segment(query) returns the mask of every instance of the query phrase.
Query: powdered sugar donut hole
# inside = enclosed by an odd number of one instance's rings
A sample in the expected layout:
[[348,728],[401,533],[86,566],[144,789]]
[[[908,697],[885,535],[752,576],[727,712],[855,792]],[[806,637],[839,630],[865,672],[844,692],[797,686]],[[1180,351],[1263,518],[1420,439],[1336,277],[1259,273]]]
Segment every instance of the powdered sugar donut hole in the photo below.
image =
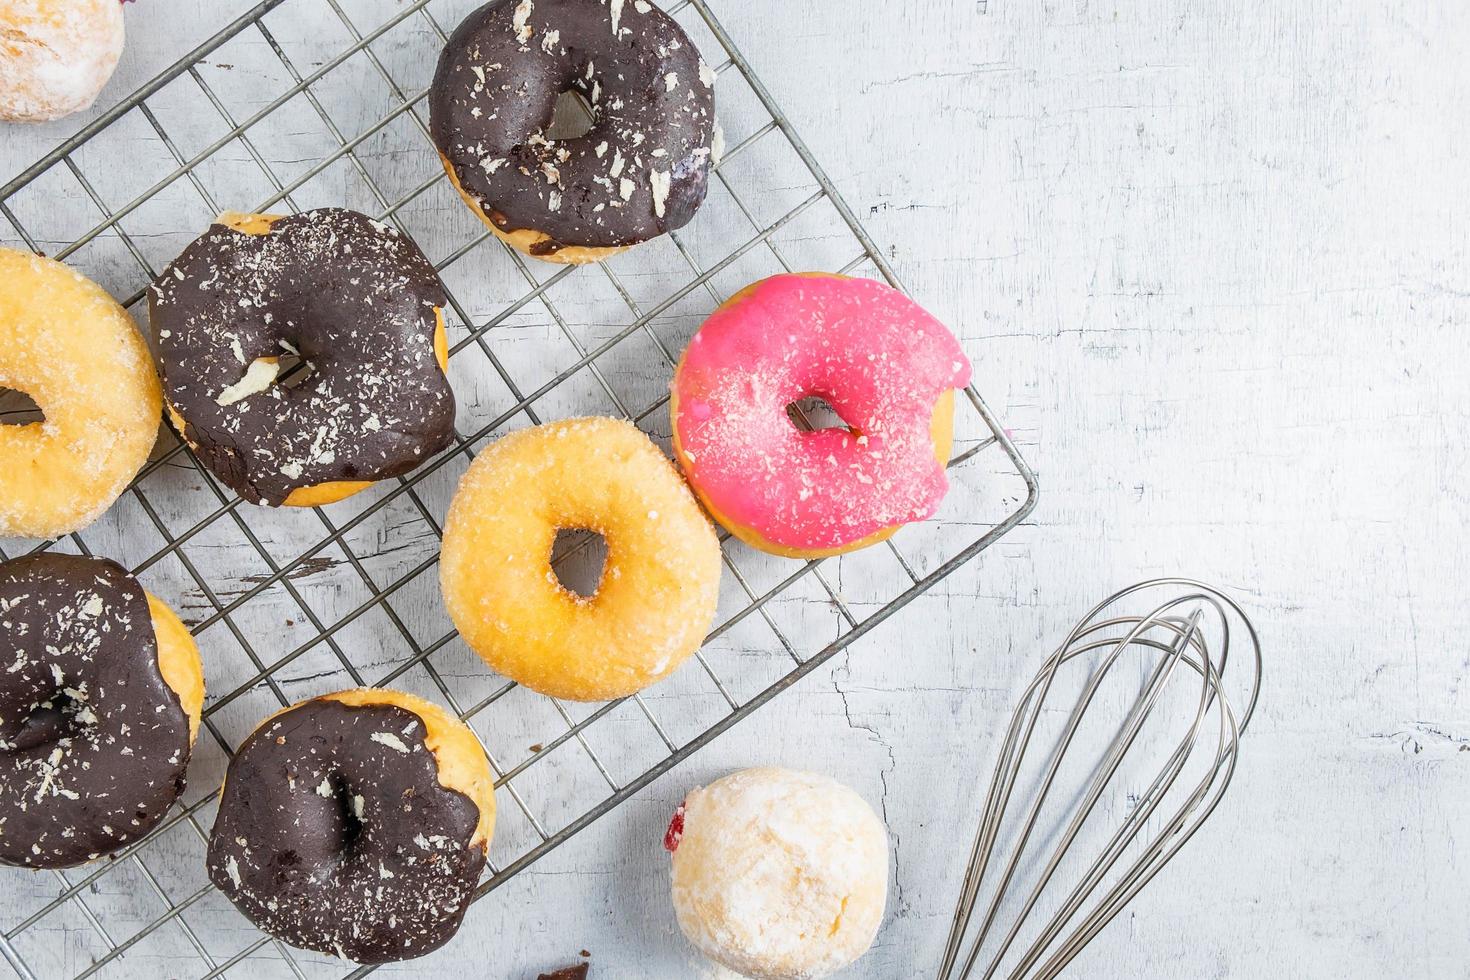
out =
[[124,19],[120,0],[0,0],[0,121],[41,122],[58,119],[90,107],[114,73],[124,46]]
[[882,921],[886,901],[889,857],[886,828],[871,807],[856,792],[825,776],[776,768],[757,768],[734,773],[689,794],[671,823],[664,845],[672,852],[672,894],[678,923],[687,937],[707,958],[754,980],[817,980],[850,965],[870,948]]

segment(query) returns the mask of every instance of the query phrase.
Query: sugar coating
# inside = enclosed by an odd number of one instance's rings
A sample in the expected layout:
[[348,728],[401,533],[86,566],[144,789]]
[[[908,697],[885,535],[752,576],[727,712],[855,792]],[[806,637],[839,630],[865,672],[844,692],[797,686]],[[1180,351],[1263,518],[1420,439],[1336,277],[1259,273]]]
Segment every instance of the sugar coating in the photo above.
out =
[[125,37],[122,7],[116,0],[8,0],[0,6],[0,120],[37,122],[57,119],[90,107],[111,77],[123,50]]
[[[952,333],[915,303],[889,286],[867,280],[824,276],[782,275],[763,281],[721,308],[704,323],[684,354],[674,384],[674,427],[679,460],[691,482],[714,511],[781,547],[806,551],[841,548],[895,526],[932,517],[949,486],[935,453],[933,418],[941,394],[968,385],[972,368]],[[823,397],[852,428],[801,432],[791,423],[786,406],[807,397]]]
[[50,538],[73,532],[90,524],[119,497],[145,462],[156,440],[163,398],[149,351],[128,314],[100,287],[58,261],[0,247],[0,387],[27,392],[44,413],[44,421],[0,428],[0,534]]
[[829,975],[855,961],[871,946],[883,917],[889,879],[887,830],[869,805],[850,789],[825,776],[770,767],[740,771],[690,793],[681,808],[682,832],[669,838],[672,849],[672,896],[678,922],[687,938],[707,957],[745,976],[765,980],[811,980]]
[[[541,693],[581,701],[602,700],[634,693],[672,672],[701,645],[716,612],[721,557],[715,532],[668,458],[634,425],[605,417],[562,421],[512,433],[482,452],[464,476],[446,518],[440,568],[446,607],[465,640],[492,668]],[[586,599],[562,587],[549,562],[558,529],[592,530],[606,538],[607,558],[597,593]]]

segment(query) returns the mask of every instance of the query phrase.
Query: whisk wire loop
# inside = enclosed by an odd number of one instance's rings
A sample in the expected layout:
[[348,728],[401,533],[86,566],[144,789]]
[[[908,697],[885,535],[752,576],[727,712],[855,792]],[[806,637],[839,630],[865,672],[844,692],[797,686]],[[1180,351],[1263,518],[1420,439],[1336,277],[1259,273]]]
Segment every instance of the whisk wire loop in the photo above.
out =
[[[968,863],[939,976],[941,980],[965,980],[970,977],[1051,978],[1057,976],[1106,925],[1152,880],[1216,809],[1234,774],[1239,742],[1257,703],[1262,666],[1258,637],[1240,606],[1217,589],[1186,579],[1159,579],[1130,586],[1098,604],[1080,621],[1028,685],[1006,731]],[[1030,920],[1151,720],[1183,665],[1198,678],[1198,689],[1179,710],[1188,722],[1147,787],[1131,798],[1125,816],[1043,924]],[[1081,793],[1063,794],[1055,785],[1103,686],[1130,654],[1142,654],[1152,666],[1119,727],[1087,775]],[[1060,670],[1073,663],[1095,663],[1041,767],[1036,786],[1017,821],[1008,815]],[[1243,626],[1250,646],[1250,675],[1243,680],[1245,712],[1237,716],[1226,690],[1233,620]],[[1102,616],[1104,611],[1146,590],[1182,589],[1144,614]],[[1049,854],[1036,834],[1045,808],[1059,799],[1064,812]],[[1180,778],[1199,752],[1201,741],[1212,754],[1196,782],[1175,793]],[[997,879],[966,951],[974,914],[993,866]],[[1006,962],[1022,933],[1031,927],[1037,933],[1007,968]],[[998,861],[997,842],[1011,824],[1014,841],[1004,859]],[[1072,922],[1111,875],[1113,880],[1090,910]],[[1022,898],[1018,873],[1038,868]],[[1002,908],[1016,906],[1007,928],[997,929]],[[1161,810],[1167,814],[1155,833],[1138,843]],[[1120,871],[1119,864],[1132,847],[1141,852]],[[1183,795],[1171,812],[1165,801]]]

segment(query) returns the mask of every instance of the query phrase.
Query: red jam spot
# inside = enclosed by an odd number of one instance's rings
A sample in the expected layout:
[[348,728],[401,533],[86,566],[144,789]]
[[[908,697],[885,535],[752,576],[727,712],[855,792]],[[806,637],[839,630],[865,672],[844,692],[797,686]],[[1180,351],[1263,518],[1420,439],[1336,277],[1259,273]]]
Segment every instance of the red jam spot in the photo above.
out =
[[664,837],[664,848],[671,853],[676,852],[682,840],[684,829],[685,807],[682,802],[675,812]]

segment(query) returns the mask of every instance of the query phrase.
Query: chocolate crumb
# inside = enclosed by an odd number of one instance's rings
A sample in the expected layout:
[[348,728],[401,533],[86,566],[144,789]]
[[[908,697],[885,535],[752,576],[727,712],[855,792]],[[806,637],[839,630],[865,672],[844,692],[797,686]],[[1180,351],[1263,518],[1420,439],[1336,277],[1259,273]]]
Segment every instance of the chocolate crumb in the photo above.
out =
[[[586,980],[589,972],[589,964],[584,963],[568,967],[549,973],[540,974],[537,980]],[[584,952],[582,955],[589,955]]]

